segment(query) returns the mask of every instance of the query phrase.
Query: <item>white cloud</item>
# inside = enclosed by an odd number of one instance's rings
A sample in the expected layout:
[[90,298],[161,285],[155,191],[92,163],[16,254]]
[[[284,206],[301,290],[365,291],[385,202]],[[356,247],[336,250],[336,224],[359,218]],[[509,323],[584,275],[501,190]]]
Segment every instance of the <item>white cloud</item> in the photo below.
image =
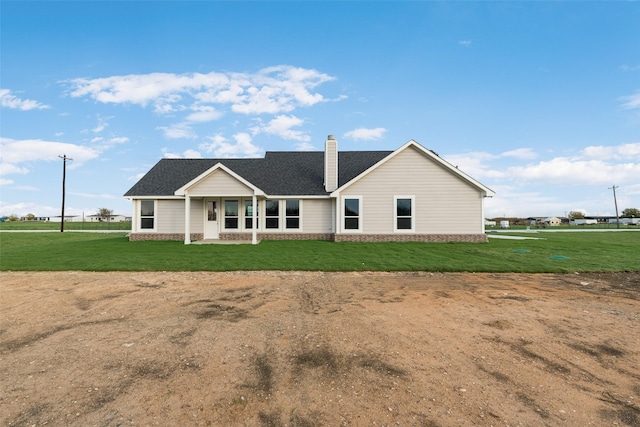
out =
[[0,162],[4,165],[10,165],[3,167],[23,169],[16,165],[24,162],[47,161],[61,161],[58,156],[65,155],[74,160],[68,164],[70,168],[77,167],[87,161],[98,157],[100,152],[95,149],[68,143],[57,142],[38,140],[15,140],[7,138],[0,138]]
[[111,200],[118,199],[121,197],[110,194],[102,194],[86,193],[69,191],[69,195],[85,198],[98,199],[104,199]]
[[222,112],[218,111],[213,107],[209,106],[199,106],[192,108],[196,111],[188,115],[186,118],[187,121],[197,123],[213,121],[218,119],[223,116]]
[[640,71],[640,65],[631,66],[627,65],[622,65],[618,68],[621,70],[626,72],[627,71]]
[[302,131],[297,130],[293,130],[290,128],[302,126],[305,121],[295,116],[278,115],[264,126],[256,126],[251,129],[255,136],[257,133],[265,133],[278,136],[284,139],[299,141],[307,144],[311,139],[309,135],[304,134]]
[[582,155],[589,158],[594,158],[602,160],[616,159],[619,160],[628,160],[635,159],[640,160],[640,143],[630,143],[616,146],[589,146],[582,150]]
[[120,144],[125,143],[129,141],[129,138],[127,137],[111,137],[113,138],[109,138],[109,142],[113,144]]
[[125,103],[139,105],[144,107],[152,103],[157,113],[163,114],[184,109],[184,104],[193,104],[194,108],[207,104],[228,105],[232,111],[242,114],[258,114],[267,113],[274,114],[291,111],[296,108],[310,106],[327,101],[322,94],[312,91],[315,87],[336,78],[315,70],[283,65],[261,69],[255,73],[220,73],[212,72],[207,74],[193,73],[189,74],[155,73],[135,75],[115,76],[94,79],[80,78],[67,81],[70,88],[69,95],[73,97],[89,97],[101,103]]
[[[163,157],[168,158],[202,158],[202,157],[201,153],[197,151],[192,149],[188,149],[186,150],[182,153],[176,153],[170,152],[168,148],[164,148],[162,149],[163,155]],[[139,174],[140,177],[145,174]]]
[[213,154],[214,157],[222,158],[237,157],[258,157],[262,155],[263,151],[260,147],[255,146],[251,141],[252,141],[251,135],[244,133],[238,133],[232,136],[236,144],[230,142],[223,136],[218,134],[210,138],[210,142],[201,144],[199,148],[209,153]]
[[21,99],[11,94],[11,91],[7,89],[0,89],[0,102],[3,107],[25,111],[37,109],[47,109],[51,107],[48,105],[42,104],[36,101],[28,99]]
[[9,179],[0,178],[0,185],[5,186],[6,186],[10,185],[14,183],[14,181]]
[[197,136],[193,130],[188,124],[184,123],[179,123],[168,127],[159,127],[156,129],[162,130],[166,138],[170,139],[174,139],[187,138],[192,139]]
[[512,157],[518,159],[535,159],[538,155],[530,148],[520,148],[518,149],[512,150],[501,153],[500,157]]
[[[142,172],[135,175],[127,177],[127,181],[136,182],[138,182],[146,173],[147,172]],[[164,156],[167,157],[169,156]]]
[[470,40],[462,40],[457,43],[462,46],[467,48],[471,46],[472,45],[472,41]]
[[612,163],[599,160],[579,160],[563,157],[559,157],[546,161],[542,161],[536,164],[511,167],[507,169],[506,174],[513,178],[533,183],[534,182],[555,183],[559,185],[601,185],[626,182],[634,182],[640,174],[640,163]]
[[386,133],[387,129],[379,127],[379,128],[368,129],[366,128],[360,128],[347,132],[343,136],[346,138],[356,140],[376,140],[381,139],[384,135]]
[[621,97],[620,100],[624,102],[623,103],[620,108],[627,109],[633,109],[640,108],[640,89],[633,94],[628,96]]
[[21,167],[19,167],[13,164],[6,163],[2,162],[4,163],[0,163],[0,176],[12,174],[25,174],[29,173],[29,169]]
[[311,143],[307,142],[301,142],[296,145],[296,150],[299,151],[313,151],[317,149]]
[[90,130],[94,133],[100,133],[104,131],[109,124],[108,123],[106,119],[98,117],[98,125],[92,129]]
[[43,206],[32,203],[4,203],[0,202],[0,215],[5,216],[11,215],[24,216],[29,213],[33,213],[39,216],[51,216],[60,215],[60,208],[55,208],[48,206]]
[[460,154],[448,155],[443,157],[446,161],[455,166],[462,171],[476,179],[493,178],[500,178],[504,176],[504,172],[490,168],[489,162],[500,157],[498,156],[484,152],[472,152]]

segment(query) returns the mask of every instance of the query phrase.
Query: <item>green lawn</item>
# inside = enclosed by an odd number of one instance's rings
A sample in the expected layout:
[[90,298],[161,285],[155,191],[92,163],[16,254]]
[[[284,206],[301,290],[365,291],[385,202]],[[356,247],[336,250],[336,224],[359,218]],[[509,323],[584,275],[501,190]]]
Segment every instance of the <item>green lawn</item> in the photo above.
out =
[[533,235],[546,240],[514,240],[492,239],[487,244],[467,243],[339,243],[315,241],[264,241],[257,245],[185,245],[181,242],[130,242],[124,234],[72,233],[0,233],[0,271],[49,271],[72,270],[95,271],[199,271],[269,270],[348,271],[535,272],[621,271],[640,271],[640,232],[537,233]]
[[[64,222],[64,230],[131,230],[131,222]],[[0,230],[60,230],[62,224],[54,222],[22,221],[5,221],[0,223]]]

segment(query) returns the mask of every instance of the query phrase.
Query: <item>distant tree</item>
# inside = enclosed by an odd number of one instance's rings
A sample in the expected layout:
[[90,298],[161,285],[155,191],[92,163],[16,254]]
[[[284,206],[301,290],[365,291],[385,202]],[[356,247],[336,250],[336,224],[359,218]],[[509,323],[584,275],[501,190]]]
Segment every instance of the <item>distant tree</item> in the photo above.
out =
[[580,211],[570,211],[568,217],[571,220],[580,219],[584,219],[584,213]]
[[19,219],[19,217],[15,214],[11,214],[4,218],[7,220],[12,222],[20,220]]
[[99,208],[97,214],[100,217],[101,221],[105,221],[103,220],[109,221],[111,216],[112,216],[113,210],[111,210],[107,208]]
[[640,209],[636,208],[627,208],[622,211],[622,215],[620,216],[627,218],[640,218]]
[[30,213],[28,213],[25,217],[25,219],[29,221],[33,221],[36,218],[34,214]]

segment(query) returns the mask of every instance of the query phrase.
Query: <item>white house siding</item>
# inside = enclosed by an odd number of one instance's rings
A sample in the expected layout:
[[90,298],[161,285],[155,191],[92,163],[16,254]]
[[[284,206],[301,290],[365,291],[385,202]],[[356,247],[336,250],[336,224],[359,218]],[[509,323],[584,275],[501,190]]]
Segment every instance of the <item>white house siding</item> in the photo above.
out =
[[341,197],[362,196],[362,234],[390,234],[394,232],[394,196],[414,196],[415,234],[466,234],[483,233],[483,215],[482,210],[483,198],[479,190],[471,186],[412,147],[408,147],[358,181],[341,192]]
[[184,200],[158,200],[156,206],[156,233],[184,233]]
[[223,170],[219,169],[198,183],[188,189],[188,194],[193,197],[194,196],[250,196],[254,193],[250,188]]
[[302,199],[302,218],[303,232],[308,233],[330,233],[334,232],[332,225],[332,218],[333,212],[331,199]]

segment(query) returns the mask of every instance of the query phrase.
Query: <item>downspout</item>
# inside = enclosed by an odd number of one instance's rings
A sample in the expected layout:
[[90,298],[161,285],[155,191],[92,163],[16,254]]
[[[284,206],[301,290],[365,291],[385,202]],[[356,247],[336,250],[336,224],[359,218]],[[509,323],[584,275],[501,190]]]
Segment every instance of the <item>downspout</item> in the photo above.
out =
[[185,225],[184,227],[185,231],[184,244],[188,246],[191,242],[190,233],[190,197],[186,191],[185,192]]

